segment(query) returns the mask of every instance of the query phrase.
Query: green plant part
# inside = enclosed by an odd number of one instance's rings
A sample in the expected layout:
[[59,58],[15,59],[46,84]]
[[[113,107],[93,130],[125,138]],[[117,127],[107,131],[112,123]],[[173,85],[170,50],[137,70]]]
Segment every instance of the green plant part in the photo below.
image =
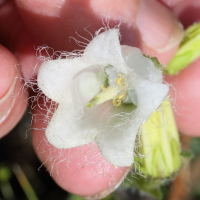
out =
[[169,181],[173,180],[177,174],[182,164],[181,150],[178,132],[172,110],[170,102],[168,98],[166,98],[161,105],[157,110],[153,112],[149,119],[143,124],[138,135],[138,140],[136,143],[135,151],[137,155],[134,159],[136,161],[133,165],[133,172],[128,174],[127,179],[128,181],[125,180],[124,187],[134,187],[141,191],[150,195],[158,199],[163,199],[162,185]]
[[0,182],[1,182],[9,181],[10,177],[11,179],[12,173],[9,167],[8,167],[4,165],[0,166]]
[[146,123],[145,122],[141,128],[141,133],[140,137],[141,143],[141,147],[138,147],[138,154],[144,156],[135,157],[135,161],[140,165],[136,165],[138,170],[136,171],[144,173],[144,176],[148,176],[154,179],[171,179],[176,175],[180,168],[182,164],[181,150],[178,132],[175,122],[170,102],[167,98],[162,104],[158,110],[153,113]]
[[144,54],[143,56],[148,58],[151,59],[154,64],[154,66],[158,68],[159,69],[161,69],[165,67],[161,64],[160,63],[157,58],[158,57],[152,57]]
[[171,61],[167,66],[165,69],[165,73],[170,75],[174,75],[178,73],[180,71],[185,68],[191,63],[195,60],[200,56],[200,23],[195,23],[195,24],[190,26],[185,32],[185,36],[178,50],[175,55]]

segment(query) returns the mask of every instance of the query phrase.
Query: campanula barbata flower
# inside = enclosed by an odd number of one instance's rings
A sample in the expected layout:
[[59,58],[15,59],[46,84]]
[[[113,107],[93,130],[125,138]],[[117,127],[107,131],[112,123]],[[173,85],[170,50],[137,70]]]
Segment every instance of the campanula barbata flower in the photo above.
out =
[[51,60],[44,62],[39,69],[37,81],[39,87],[47,97],[58,103],[58,107],[46,129],[45,134],[49,142],[56,148],[63,149],[75,147],[93,142],[97,144],[101,153],[106,160],[116,166],[130,166],[134,161],[134,147],[136,136],[140,127],[161,104],[168,92],[169,87],[162,83],[162,72],[154,64],[151,59],[144,57],[139,49],[137,48],[124,45],[120,45],[118,29],[111,29],[96,35],[85,49],[82,55],[74,58]]

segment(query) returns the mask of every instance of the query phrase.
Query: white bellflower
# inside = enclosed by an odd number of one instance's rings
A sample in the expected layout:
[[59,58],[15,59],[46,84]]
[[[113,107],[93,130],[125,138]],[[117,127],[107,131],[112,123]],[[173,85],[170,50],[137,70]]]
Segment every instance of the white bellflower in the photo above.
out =
[[107,161],[117,166],[130,166],[134,161],[134,146],[137,133],[140,127],[161,104],[168,92],[169,87],[162,83],[162,73],[149,58],[144,57],[138,48],[122,45],[120,45],[118,29],[110,29],[96,36],[88,45],[81,56],[74,58],[54,60],[47,61],[42,64],[39,70],[37,79],[39,87],[46,96],[59,104],[58,107],[46,129],[45,134],[49,142],[54,146],[60,149],[63,149],[75,147],[93,142],[97,144],[101,153]]

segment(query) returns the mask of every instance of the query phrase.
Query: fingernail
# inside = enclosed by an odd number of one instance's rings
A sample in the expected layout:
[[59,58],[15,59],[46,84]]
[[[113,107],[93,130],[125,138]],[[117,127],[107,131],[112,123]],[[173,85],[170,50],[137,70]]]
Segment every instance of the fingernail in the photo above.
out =
[[11,85],[10,88],[7,92],[0,100],[0,124],[2,124],[9,114],[14,104],[15,100],[15,94],[16,82],[16,78],[14,78],[14,80]]
[[182,39],[184,35],[183,27],[181,24],[171,12],[166,8],[158,2],[154,0],[141,0],[140,9],[139,9],[137,17],[136,22],[137,27],[141,35],[141,38],[145,44],[146,45],[151,48],[157,51],[158,52],[164,52],[172,48],[176,45],[179,44]]
[[100,200],[104,198],[117,189],[121,184],[127,175],[130,171],[131,167],[129,167],[125,173],[119,181],[116,182],[118,183],[115,182],[112,184],[106,189],[97,194],[90,196],[82,196],[83,199],[88,200]]

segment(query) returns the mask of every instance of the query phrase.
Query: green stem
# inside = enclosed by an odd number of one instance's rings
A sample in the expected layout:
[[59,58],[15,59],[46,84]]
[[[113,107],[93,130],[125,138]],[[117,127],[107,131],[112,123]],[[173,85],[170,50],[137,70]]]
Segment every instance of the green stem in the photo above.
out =
[[19,165],[15,165],[13,168],[13,171],[21,186],[24,191],[25,194],[28,200],[39,200],[36,195],[28,180],[22,170]]

